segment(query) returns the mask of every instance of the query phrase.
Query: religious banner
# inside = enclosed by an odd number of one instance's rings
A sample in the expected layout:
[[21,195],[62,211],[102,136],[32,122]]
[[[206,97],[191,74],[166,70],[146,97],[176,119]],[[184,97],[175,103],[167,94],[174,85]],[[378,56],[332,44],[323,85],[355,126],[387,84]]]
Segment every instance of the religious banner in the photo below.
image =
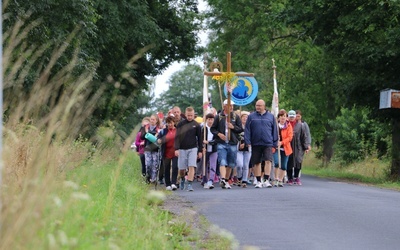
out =
[[[232,78],[230,85],[232,89],[231,96],[232,99],[237,106],[244,106],[251,103],[256,97],[258,93],[258,84],[256,80],[253,76],[237,76],[237,75]],[[227,83],[225,83],[224,92],[225,96],[227,96]],[[245,72],[236,72],[239,74],[248,74]]]

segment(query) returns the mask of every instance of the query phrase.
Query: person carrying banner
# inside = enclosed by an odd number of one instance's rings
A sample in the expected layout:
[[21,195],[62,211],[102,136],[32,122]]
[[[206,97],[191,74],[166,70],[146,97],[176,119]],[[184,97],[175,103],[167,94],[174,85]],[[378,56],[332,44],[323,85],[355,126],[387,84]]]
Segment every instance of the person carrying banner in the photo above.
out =
[[[240,138],[239,133],[241,133],[243,130],[240,118],[233,110],[234,101],[229,104],[227,99],[223,103],[223,109],[215,118],[213,123],[211,127],[211,133],[213,133],[216,142],[217,142],[218,160],[220,167],[220,186],[224,189],[230,189],[231,187],[228,181],[230,177],[232,169],[236,166],[237,153],[237,149]],[[227,118],[230,114],[230,121],[227,122]],[[230,139],[227,133],[227,132],[230,133]]]

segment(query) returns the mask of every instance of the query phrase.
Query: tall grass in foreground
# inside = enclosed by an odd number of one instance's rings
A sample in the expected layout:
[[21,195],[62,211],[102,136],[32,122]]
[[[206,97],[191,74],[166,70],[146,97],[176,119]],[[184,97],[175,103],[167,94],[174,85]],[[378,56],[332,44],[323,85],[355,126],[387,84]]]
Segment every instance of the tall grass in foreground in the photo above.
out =
[[[141,178],[141,165],[137,156],[127,150],[134,137],[133,133],[123,142],[111,121],[105,121],[103,126],[98,128],[95,138],[83,138],[80,134],[85,131],[93,112],[103,93],[103,88],[91,90],[94,71],[84,72],[80,75],[73,74],[78,63],[79,50],[77,47],[66,65],[55,71],[58,60],[65,51],[78,30],[74,31],[51,55],[46,62],[40,60],[48,48],[53,47],[48,44],[38,47],[31,47],[25,37],[38,22],[25,25],[21,17],[11,30],[6,31],[3,36],[5,45],[3,58],[4,80],[4,104],[3,159],[2,180],[0,188],[0,249],[183,249],[216,249],[232,249],[231,240],[222,236],[203,225],[195,231],[190,224],[192,220],[175,216],[159,207],[166,194],[149,189]],[[128,62],[127,68],[135,67],[134,62],[140,58],[148,48],[145,48]],[[132,77],[125,72],[121,77],[129,81],[133,81]],[[27,77],[32,84],[28,89],[25,85]],[[38,72],[32,70],[35,65]]]
[[[84,141],[76,141],[72,144],[66,145],[55,145],[48,149],[49,158],[42,161],[35,161],[43,167],[37,175],[30,174],[28,179],[28,169],[19,168],[12,172],[6,172],[6,184],[2,188],[3,210],[1,215],[2,231],[1,229],[0,249],[136,249],[187,249],[190,247],[182,240],[189,232],[185,225],[181,224],[171,223],[172,217],[169,213],[161,210],[153,199],[149,198],[148,188],[140,177],[140,165],[138,157],[131,153],[118,157],[115,151],[104,150],[97,153],[91,153],[91,144]],[[7,135],[5,140],[15,148],[7,147],[5,162],[9,164],[25,162],[21,165],[30,166],[30,160],[36,157],[29,152],[35,153],[35,148],[40,148],[43,135],[31,126],[24,130],[24,136],[19,138],[23,143],[11,144]],[[71,164],[63,171],[44,171],[65,164]],[[44,167],[43,163],[50,164]]]
[[[0,191],[1,206],[0,221],[0,249],[175,249],[184,249],[189,247],[181,240],[189,233],[184,224],[170,223],[171,215],[159,208],[140,179],[138,158],[130,153],[123,153],[121,140],[110,127],[98,128],[97,142],[106,142],[106,145],[93,144],[86,139],[79,137],[80,131],[85,131],[85,124],[89,119],[103,90],[91,91],[90,86],[94,72],[85,72],[78,76],[72,74],[78,61],[79,49],[76,49],[68,64],[57,72],[53,72],[58,59],[64,52],[75,32],[67,39],[60,48],[55,50],[45,65],[38,61],[49,45],[38,48],[30,47],[25,35],[37,24],[25,25],[21,18],[12,29],[4,32],[4,65],[5,121],[3,135],[4,140],[2,180]],[[31,72],[31,66],[40,63],[39,71],[34,74],[35,80],[28,93],[24,88],[25,79]]]

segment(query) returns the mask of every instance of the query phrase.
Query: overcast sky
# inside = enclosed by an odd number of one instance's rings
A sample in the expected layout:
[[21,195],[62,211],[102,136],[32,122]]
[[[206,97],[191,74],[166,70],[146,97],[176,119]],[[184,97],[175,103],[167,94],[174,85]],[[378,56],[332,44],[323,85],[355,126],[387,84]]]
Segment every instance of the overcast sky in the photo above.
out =
[[[180,70],[184,67],[185,63],[181,63],[175,62],[163,72],[163,74],[156,77],[156,81],[155,96],[159,98],[160,94],[168,89],[168,84],[166,83],[173,73],[174,73]],[[205,45],[206,43],[207,36],[206,32],[201,32],[200,31],[199,36],[201,40],[201,45]],[[199,0],[199,11],[203,11],[206,9],[207,5],[203,0]],[[198,59],[201,61],[193,61],[193,63],[198,63],[203,68],[203,64],[202,59]]]

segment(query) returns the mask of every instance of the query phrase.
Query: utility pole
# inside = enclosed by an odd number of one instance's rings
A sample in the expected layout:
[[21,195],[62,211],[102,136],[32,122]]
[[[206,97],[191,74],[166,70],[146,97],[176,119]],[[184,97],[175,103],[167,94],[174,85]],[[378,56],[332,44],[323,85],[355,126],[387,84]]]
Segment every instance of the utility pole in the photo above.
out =
[[[2,35],[3,31],[2,26],[2,1],[0,1],[0,56],[0,107],[0,192],[2,191],[1,186],[2,188],[2,182],[3,162],[2,154],[3,152],[3,142],[2,138],[3,132],[3,118],[2,120],[3,114],[3,67],[2,69],[3,61],[3,45],[2,41],[3,41]],[[0,197],[0,212],[2,209],[2,201]],[[0,232],[2,228],[1,221],[0,219],[0,221]]]
[[391,177],[392,178],[397,181],[400,180],[400,153],[399,155],[400,149],[400,90],[389,89],[385,89],[380,91],[380,98],[379,109],[385,110],[387,116],[392,118],[392,153],[391,151],[392,161],[390,173]]

